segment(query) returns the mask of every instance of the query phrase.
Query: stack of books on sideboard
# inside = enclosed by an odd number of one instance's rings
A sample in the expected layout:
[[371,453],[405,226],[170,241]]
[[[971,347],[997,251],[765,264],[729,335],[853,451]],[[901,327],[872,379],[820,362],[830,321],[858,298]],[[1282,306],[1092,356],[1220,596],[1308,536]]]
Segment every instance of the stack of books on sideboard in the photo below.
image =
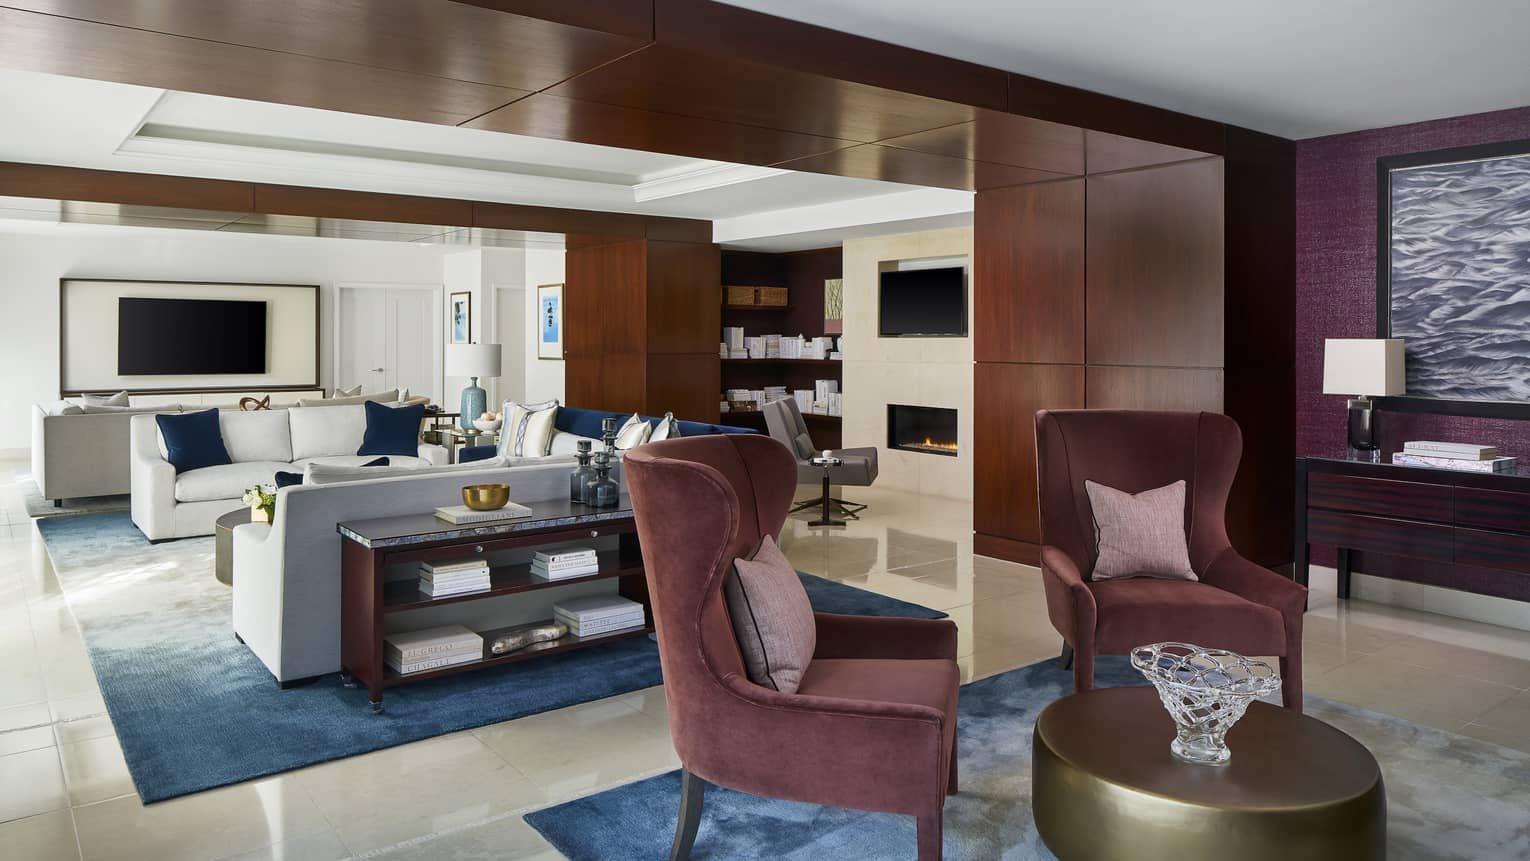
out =
[[490,568],[486,559],[469,558],[420,563],[420,591],[433,598],[438,598],[484,591],[492,587]]
[[592,548],[576,547],[553,552],[537,551],[534,555],[531,567],[532,576],[547,580],[559,580],[592,575],[599,572],[599,565],[596,551]]
[[602,635],[644,626],[646,622],[643,604],[615,595],[581,597],[557,602],[554,606],[555,620],[566,624],[575,636],[586,637]]
[[477,661],[483,658],[483,639],[481,635],[461,625],[450,625],[439,627],[385,636],[385,661],[388,667],[403,675],[439,669]]
[[1514,472],[1517,468],[1517,458],[1500,456],[1496,447],[1473,444],[1432,441],[1414,441],[1405,443],[1403,452],[1395,453],[1391,460],[1396,464],[1488,473]]

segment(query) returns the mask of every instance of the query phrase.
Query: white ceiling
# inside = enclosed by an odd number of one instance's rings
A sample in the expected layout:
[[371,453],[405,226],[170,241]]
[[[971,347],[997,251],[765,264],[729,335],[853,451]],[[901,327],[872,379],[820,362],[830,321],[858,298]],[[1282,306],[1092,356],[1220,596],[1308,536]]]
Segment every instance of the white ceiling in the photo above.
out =
[[1112,0],[785,0],[723,0],[731,4],[1296,139],[1530,105],[1530,0]]
[[[771,245],[780,250],[812,247],[834,237],[833,229],[879,225],[880,232],[900,232],[896,222],[971,210],[971,193],[735,164],[460,128],[25,72],[0,71],[0,160],[608,211],[707,219],[719,223],[771,214]],[[802,206],[842,213],[837,223],[817,227],[812,237],[794,240],[779,227]],[[733,228],[729,235],[740,244],[752,238]],[[888,201],[887,207],[865,207],[865,201]]]

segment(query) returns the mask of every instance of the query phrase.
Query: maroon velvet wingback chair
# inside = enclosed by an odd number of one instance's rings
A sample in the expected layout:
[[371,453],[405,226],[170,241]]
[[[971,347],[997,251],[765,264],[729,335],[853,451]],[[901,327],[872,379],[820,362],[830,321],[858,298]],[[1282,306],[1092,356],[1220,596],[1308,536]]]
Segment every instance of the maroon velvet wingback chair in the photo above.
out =
[[657,632],[672,738],[684,769],[680,815],[671,858],[688,858],[699,820],[705,782],[767,797],[916,816],[920,860],[940,858],[944,797],[957,790],[955,728],[958,684],[956,627],[952,621],[817,614],[816,650],[796,693],[785,694],[748,680],[722,589],[736,558],[750,556],[766,534],[778,539],[799,480],[795,458],[782,444],[762,435],[727,434],[654,442],[626,455],[624,468],[633,502]]
[[[1095,655],[1127,655],[1135,646],[1177,640],[1251,656],[1279,656],[1285,706],[1302,710],[1302,623],[1307,589],[1287,578],[1242,558],[1230,544],[1224,521],[1227,498],[1241,457],[1241,432],[1232,418],[1212,413],[1101,410],[1038,411],[1036,420],[1043,579],[1051,622],[1064,639],[1064,663],[1072,659],[1076,691],[1092,689]],[[1094,582],[1089,577],[1096,560],[1095,527],[1085,479],[1133,494],[1182,480],[1186,481],[1186,531],[1191,565],[1199,582],[1142,578]],[[1270,518],[1289,517],[1288,506],[1269,511]]]

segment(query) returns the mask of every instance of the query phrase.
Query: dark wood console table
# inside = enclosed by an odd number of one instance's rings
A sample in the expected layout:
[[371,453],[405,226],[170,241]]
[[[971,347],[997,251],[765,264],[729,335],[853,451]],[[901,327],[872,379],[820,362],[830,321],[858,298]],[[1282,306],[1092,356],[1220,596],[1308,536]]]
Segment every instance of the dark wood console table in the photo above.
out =
[[[373,709],[380,712],[383,692],[386,688],[646,635],[654,628],[631,503],[624,493],[617,508],[598,509],[564,500],[528,502],[534,513],[527,519],[457,526],[440,520],[430,513],[338,523],[337,530],[342,536],[342,607],[341,634],[342,670],[368,689]],[[645,606],[645,626],[608,634],[580,637],[573,634],[505,655],[490,654],[492,639],[515,626],[479,631],[484,639],[484,655],[479,661],[403,675],[384,664],[385,621],[392,614],[613,578],[619,579],[618,593]],[[615,535],[617,548],[599,551],[599,571],[593,575],[550,581],[532,575],[529,563],[491,564],[491,589],[474,593],[434,598],[420,591],[417,579],[387,579],[388,566],[415,565],[423,561],[492,555],[569,542],[582,542]]]
[[1364,573],[1500,597],[1530,601],[1530,469],[1512,473],[1476,473],[1322,457],[1303,457],[1296,460],[1295,562],[1294,574],[1299,583],[1307,584],[1310,543],[1337,547],[1338,597],[1349,598],[1352,552],[1368,552],[1425,563],[1392,570],[1368,570]]

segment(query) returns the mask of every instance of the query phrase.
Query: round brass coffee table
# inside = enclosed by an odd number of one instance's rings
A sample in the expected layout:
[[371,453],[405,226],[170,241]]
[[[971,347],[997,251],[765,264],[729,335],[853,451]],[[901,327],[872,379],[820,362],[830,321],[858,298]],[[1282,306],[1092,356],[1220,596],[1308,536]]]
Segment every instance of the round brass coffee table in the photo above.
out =
[[250,508],[246,506],[219,516],[215,521],[215,578],[225,585],[231,586],[233,581],[232,566],[232,532],[235,527],[252,522]]
[[1257,701],[1227,735],[1232,760],[1219,766],[1184,763],[1169,752],[1176,728],[1151,687],[1099,689],[1066,697],[1045,708],[1034,730],[1033,813],[1040,836],[1061,861],[1088,859],[1175,859],[1179,861],[1356,861],[1385,858],[1386,804],[1382,776],[1373,755],[1350,736],[1318,720]]

